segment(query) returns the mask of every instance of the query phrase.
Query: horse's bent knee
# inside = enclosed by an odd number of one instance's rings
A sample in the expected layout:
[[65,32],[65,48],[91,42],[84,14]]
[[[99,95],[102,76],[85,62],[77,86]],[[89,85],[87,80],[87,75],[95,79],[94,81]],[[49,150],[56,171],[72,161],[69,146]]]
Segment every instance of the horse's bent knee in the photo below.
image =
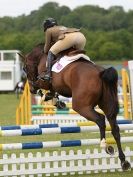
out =
[[79,109],[81,108],[76,104],[72,104],[72,109],[77,112],[81,111]]

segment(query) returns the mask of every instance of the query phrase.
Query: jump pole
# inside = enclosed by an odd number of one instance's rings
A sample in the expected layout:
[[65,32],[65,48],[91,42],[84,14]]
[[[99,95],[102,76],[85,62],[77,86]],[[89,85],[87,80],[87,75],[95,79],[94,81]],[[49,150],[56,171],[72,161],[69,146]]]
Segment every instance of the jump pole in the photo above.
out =
[[[80,140],[71,140],[55,141],[39,142],[22,143],[5,144],[0,144],[0,151],[9,150],[16,150],[33,149],[41,149],[52,148],[67,147],[84,146],[96,145],[100,144],[100,139],[84,139]],[[121,137],[121,142],[124,143],[129,143],[133,142],[133,137]],[[112,138],[108,138],[107,140],[106,138],[106,143],[109,144],[115,144],[115,140]]]
[[[29,129],[44,128],[48,128],[63,127],[73,127],[88,126],[92,126],[97,125],[93,122],[89,121],[87,122],[83,122],[67,123],[62,123],[46,124],[41,124],[37,125],[39,124],[33,125],[18,125],[4,126],[0,126],[0,131],[3,130],[14,130],[25,129]],[[117,122],[119,125],[124,124],[132,124],[133,122],[132,120],[117,120]]]
[[[48,134],[60,134],[71,133],[75,133],[92,132],[98,132],[99,130],[98,126],[83,126],[79,127],[62,127],[46,128],[36,128],[26,129],[10,130],[1,130],[0,132],[0,136],[28,136]],[[128,130],[133,130],[133,124],[122,124],[124,125],[119,125],[121,131]],[[110,126],[107,126],[106,129],[106,131],[111,131],[111,130]]]

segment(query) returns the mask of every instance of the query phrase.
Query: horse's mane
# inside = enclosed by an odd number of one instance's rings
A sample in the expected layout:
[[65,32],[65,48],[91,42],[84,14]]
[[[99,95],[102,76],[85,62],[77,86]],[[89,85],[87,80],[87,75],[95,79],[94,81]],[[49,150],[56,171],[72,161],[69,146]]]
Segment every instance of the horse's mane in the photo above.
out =
[[35,45],[31,52],[27,54],[27,61],[29,61],[33,63],[33,64],[37,64],[38,65],[40,61],[40,59],[43,54],[44,43],[40,43],[36,45]]
[[44,43],[40,43],[38,44],[33,48],[37,47],[41,47],[44,46]]

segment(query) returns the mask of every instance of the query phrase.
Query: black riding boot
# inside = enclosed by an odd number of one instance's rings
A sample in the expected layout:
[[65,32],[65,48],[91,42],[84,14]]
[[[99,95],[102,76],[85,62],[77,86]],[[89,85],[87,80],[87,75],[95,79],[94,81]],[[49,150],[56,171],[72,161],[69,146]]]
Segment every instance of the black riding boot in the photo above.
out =
[[52,63],[55,57],[55,55],[50,51],[48,52],[47,63],[47,70],[43,78],[43,76],[40,78],[45,81],[50,81],[51,77],[51,73]]

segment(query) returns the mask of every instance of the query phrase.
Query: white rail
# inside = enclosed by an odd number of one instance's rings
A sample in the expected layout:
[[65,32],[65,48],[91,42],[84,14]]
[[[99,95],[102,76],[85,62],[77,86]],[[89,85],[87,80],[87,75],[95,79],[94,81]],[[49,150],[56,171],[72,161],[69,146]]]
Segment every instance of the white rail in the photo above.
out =
[[[118,155],[117,153],[113,156],[108,155],[104,150],[103,150],[99,152],[98,149],[94,149],[92,153],[88,148],[83,154],[82,150],[78,150],[76,153],[72,150],[70,150],[68,154],[66,151],[62,151],[59,153],[56,151],[52,152],[52,154],[48,152],[43,153],[37,152],[35,156],[31,153],[30,153],[26,156],[25,154],[21,153],[19,156],[15,154],[11,154],[11,156],[4,154],[2,159],[0,161],[0,165],[4,166],[0,172],[0,176],[6,177],[9,176],[17,176],[24,177],[27,175],[32,176],[32,177],[36,176],[40,177],[44,174],[47,176],[53,175],[57,176],[61,174],[63,175],[72,174],[70,175],[77,174],[81,174],[86,173],[84,174],[103,172],[109,172],[122,171],[121,167],[120,162],[118,159]],[[129,162],[131,163],[131,167],[133,167],[133,162],[131,159],[133,156],[133,151],[128,147],[126,147],[125,152],[126,157]]]

